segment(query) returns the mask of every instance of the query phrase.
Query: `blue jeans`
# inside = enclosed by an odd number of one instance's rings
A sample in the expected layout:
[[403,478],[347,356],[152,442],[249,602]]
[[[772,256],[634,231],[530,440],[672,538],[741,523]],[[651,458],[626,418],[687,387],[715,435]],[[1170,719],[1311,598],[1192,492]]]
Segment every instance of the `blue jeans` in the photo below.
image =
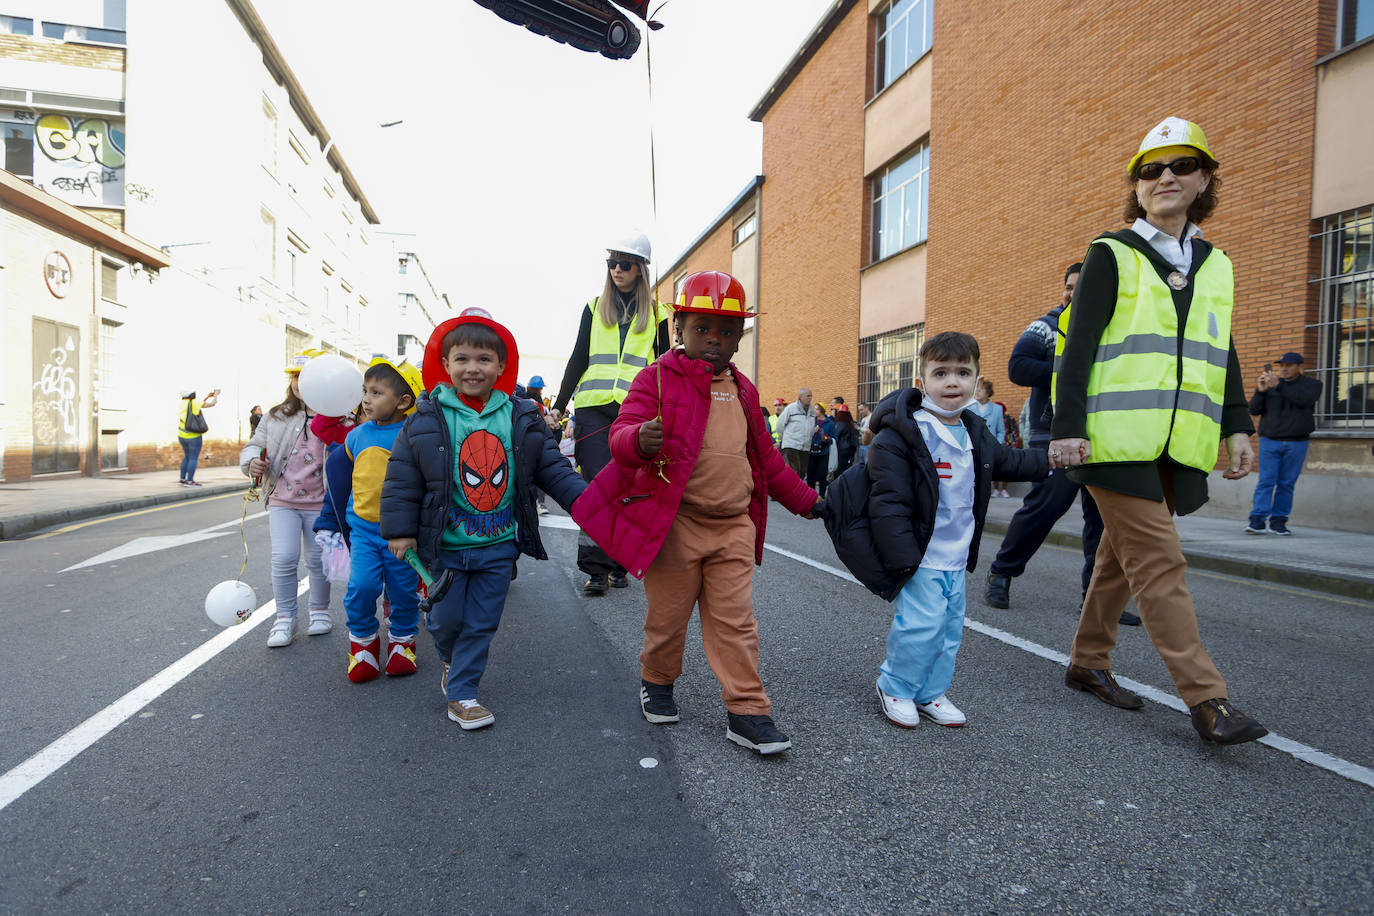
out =
[[441,562],[454,573],[454,579],[443,600],[429,610],[427,626],[441,660],[449,665],[447,695],[450,700],[477,699],[478,685],[486,666],[489,649],[500,623],[518,550],[514,539],[489,545],[442,553]]
[[350,636],[361,642],[369,641],[380,629],[375,606],[384,586],[391,606],[390,635],[393,641],[413,638],[418,631],[419,617],[417,592],[418,576],[408,565],[391,554],[375,523],[361,520],[349,510],[346,516],[351,529],[350,548],[350,576],[344,600]]
[[180,481],[193,481],[202,447],[202,436],[198,435],[190,438],[179,437],[179,441],[184,454],[180,466]]
[[887,638],[886,657],[880,669],[878,687],[889,696],[914,700],[919,704],[931,702],[946,692],[952,682],[956,656],[961,643],[965,609],[965,570],[943,571],[923,568],[918,569],[896,597],[894,619]]
[[1291,513],[1295,483],[1303,467],[1309,444],[1307,440],[1279,440],[1261,437],[1259,441],[1259,477],[1254,494],[1250,520],[1257,521],[1262,526],[1266,517],[1286,521]]

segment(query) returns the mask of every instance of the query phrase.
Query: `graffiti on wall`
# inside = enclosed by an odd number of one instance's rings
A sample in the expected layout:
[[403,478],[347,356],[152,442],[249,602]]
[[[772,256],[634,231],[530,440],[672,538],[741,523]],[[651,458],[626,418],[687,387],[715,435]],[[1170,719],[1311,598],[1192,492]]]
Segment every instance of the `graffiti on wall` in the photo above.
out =
[[125,141],[123,124],[102,118],[83,118],[47,113],[39,118],[34,127],[36,153],[34,157],[34,183],[56,196],[74,204],[119,206],[123,204],[124,191]]
[[33,473],[48,473],[77,470],[80,463],[79,453],[78,410],[79,331],[76,327],[36,318],[33,322],[33,372],[32,397]]

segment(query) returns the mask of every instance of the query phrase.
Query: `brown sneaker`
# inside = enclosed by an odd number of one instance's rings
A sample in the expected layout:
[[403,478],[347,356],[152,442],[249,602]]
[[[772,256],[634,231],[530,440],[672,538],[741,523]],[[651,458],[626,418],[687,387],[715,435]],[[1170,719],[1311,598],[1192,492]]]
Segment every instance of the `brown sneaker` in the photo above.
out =
[[469,700],[453,701],[448,702],[448,718],[452,721],[458,723],[462,729],[467,730],[477,729],[493,724],[495,720],[493,713],[481,705],[474,699]]

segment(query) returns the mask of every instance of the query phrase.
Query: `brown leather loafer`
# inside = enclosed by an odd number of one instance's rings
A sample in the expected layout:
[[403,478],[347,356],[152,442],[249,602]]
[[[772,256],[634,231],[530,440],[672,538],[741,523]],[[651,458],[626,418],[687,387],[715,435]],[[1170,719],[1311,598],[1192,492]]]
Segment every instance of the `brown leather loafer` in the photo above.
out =
[[1126,709],[1142,709],[1143,701],[1136,695],[1119,686],[1112,675],[1109,669],[1091,669],[1070,663],[1066,672],[1065,679],[1066,686],[1091,693],[1103,702],[1116,707]]
[[1213,698],[1190,708],[1191,719],[1196,730],[1203,739],[1223,745],[1238,744],[1255,740],[1268,734],[1267,729],[1231,705],[1226,698]]

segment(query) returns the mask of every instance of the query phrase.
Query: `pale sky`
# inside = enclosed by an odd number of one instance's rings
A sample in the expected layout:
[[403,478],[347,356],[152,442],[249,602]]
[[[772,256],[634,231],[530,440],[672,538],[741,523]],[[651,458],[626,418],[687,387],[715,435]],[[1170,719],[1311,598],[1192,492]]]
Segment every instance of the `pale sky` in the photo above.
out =
[[[387,230],[419,233],[416,248],[438,286],[459,307],[480,304],[513,329],[522,353],[521,381],[538,372],[556,390],[584,303],[602,288],[606,241],[639,226],[652,240],[655,265],[665,269],[761,170],[761,127],[746,117],[833,0],[669,0],[656,15],[665,27],[651,35],[653,98],[650,108],[644,43],[632,59],[619,62],[574,49],[505,22],[471,0],[253,0]],[[658,216],[654,220],[649,161],[651,123],[656,151]],[[382,130],[377,123],[399,119],[405,123]]]

